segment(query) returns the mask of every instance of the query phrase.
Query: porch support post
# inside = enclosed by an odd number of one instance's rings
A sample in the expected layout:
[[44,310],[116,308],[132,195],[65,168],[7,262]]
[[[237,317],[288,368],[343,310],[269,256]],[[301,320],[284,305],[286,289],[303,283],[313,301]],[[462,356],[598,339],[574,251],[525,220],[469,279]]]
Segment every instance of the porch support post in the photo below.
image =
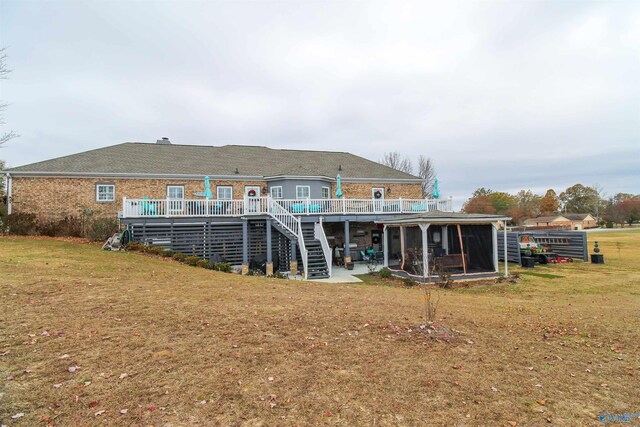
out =
[[449,249],[448,232],[448,225],[443,225],[441,228],[441,235],[442,246],[448,256],[449,253]]
[[11,214],[12,212],[12,177],[10,173],[6,173],[7,179],[7,214]]
[[292,240],[291,243],[291,249],[290,270],[290,274],[297,275],[298,273],[297,252],[297,246],[296,242]]
[[243,232],[242,244],[243,248],[242,249],[243,258],[242,269],[242,274],[244,275],[248,274],[249,270],[248,253],[248,221],[245,219],[243,219],[242,224],[242,234]]
[[266,238],[267,242],[266,246],[267,250],[267,254],[266,261],[267,261],[266,268],[266,276],[272,276],[274,272],[273,271],[272,248],[272,223],[270,219],[266,219]]
[[345,241],[344,256],[344,260],[345,264],[349,262],[351,262],[350,247],[349,232],[350,234],[349,227],[349,222],[347,219],[344,224]]
[[507,242],[507,238],[506,219],[504,222],[503,228],[504,226],[503,233],[504,239],[503,243],[504,247],[503,249],[504,251],[504,277],[507,278],[508,276],[508,251],[507,253],[508,247]]
[[384,267],[388,267],[388,234],[387,230],[388,226],[384,224],[383,229],[383,248],[384,260],[383,265]]
[[423,247],[422,248],[423,276],[425,279],[429,277],[429,272],[428,249],[428,235],[427,231],[430,225],[431,224],[418,224],[422,231],[422,243]]
[[492,234],[493,252],[493,256],[495,272],[499,273],[498,249],[498,235],[497,231],[498,225],[496,222],[492,223]]

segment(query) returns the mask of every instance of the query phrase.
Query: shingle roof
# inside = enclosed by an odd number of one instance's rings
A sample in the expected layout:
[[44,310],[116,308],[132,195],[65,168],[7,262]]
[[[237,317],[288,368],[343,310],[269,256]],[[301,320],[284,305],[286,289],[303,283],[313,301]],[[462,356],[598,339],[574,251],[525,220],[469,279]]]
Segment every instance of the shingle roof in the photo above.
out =
[[553,222],[556,220],[563,221],[567,219],[567,217],[563,215],[563,216],[559,215],[556,215],[552,216],[541,216],[527,219],[527,221],[539,223],[544,223]]
[[393,225],[391,224],[432,223],[488,223],[512,219],[510,217],[502,215],[474,214],[451,212],[431,211],[418,214],[397,216],[383,219],[375,222]]
[[564,214],[563,216],[568,219],[574,221],[582,221],[586,219],[590,214],[586,213],[572,213],[570,214]]
[[125,143],[8,169],[7,172],[31,172],[63,174],[97,173],[102,174],[133,174],[234,176],[237,167],[238,175],[263,177],[283,175],[298,176],[321,176],[334,177],[339,173],[344,179],[353,178],[408,179],[415,180],[420,178],[393,169],[370,160],[345,152],[292,150],[286,149],[273,149],[266,147],[233,145],[211,146],[141,143]]

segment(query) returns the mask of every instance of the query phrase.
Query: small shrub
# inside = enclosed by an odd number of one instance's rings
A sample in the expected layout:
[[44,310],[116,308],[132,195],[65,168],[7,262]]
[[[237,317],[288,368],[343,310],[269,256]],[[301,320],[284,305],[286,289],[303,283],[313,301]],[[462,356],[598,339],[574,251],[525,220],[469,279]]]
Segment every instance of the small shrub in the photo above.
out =
[[384,267],[379,272],[380,277],[386,279],[391,277],[392,273],[388,268]]
[[101,241],[106,240],[118,231],[118,221],[114,218],[104,217],[102,218],[97,218],[90,223],[87,229],[87,238],[96,241]]
[[451,272],[445,268],[441,266],[437,266],[434,270],[438,277],[436,284],[439,288],[445,289],[449,289],[453,287],[453,283],[452,276]]
[[150,246],[147,251],[149,253],[155,255],[162,255],[165,250],[163,247],[155,246]]
[[402,281],[404,285],[410,287],[415,286],[417,282],[414,280],[410,278],[403,278]]
[[279,279],[288,279],[287,275],[284,274],[280,272],[276,272],[272,275],[268,277]]
[[164,249],[161,254],[164,257],[171,257],[175,254],[174,253],[173,251],[168,249]]
[[223,272],[228,273],[232,272],[232,268],[230,264],[228,263],[221,262],[215,264],[214,267],[215,270]]
[[72,216],[68,216],[61,220],[55,221],[45,221],[37,222],[36,229],[37,234],[52,237],[62,236],[67,237],[84,237],[83,228],[83,223],[82,219]]
[[264,274],[262,270],[258,269],[249,269],[247,275],[252,276],[264,276]]
[[175,260],[180,262],[184,262],[187,257],[184,254],[180,253],[174,253],[172,257]]
[[133,242],[128,243],[126,246],[126,250],[131,251],[140,251],[142,245],[138,242],[133,241]]
[[440,280],[436,282],[437,286],[443,289],[448,289],[452,288],[453,284],[453,280],[449,279],[445,280]]
[[183,262],[187,264],[192,266],[196,266],[200,258],[196,256],[189,256],[185,258]]
[[196,264],[196,266],[202,268],[211,269],[212,267],[212,265],[210,261],[205,259],[199,259]]
[[37,223],[35,214],[27,213],[13,213],[6,216],[6,221],[7,231],[12,234],[23,235],[35,235]]

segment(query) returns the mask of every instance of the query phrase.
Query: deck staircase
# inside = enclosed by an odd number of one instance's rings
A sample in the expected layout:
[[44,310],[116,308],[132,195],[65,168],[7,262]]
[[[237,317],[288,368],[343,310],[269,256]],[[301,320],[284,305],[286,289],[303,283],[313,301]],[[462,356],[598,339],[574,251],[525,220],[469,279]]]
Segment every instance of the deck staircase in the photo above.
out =
[[302,223],[302,231],[304,242],[307,252],[307,279],[317,279],[328,278],[330,277],[330,273],[322,246],[321,241],[317,238],[316,238],[314,229],[315,225],[314,223]]
[[295,216],[277,201],[270,199],[268,213],[275,220],[274,225],[279,231],[292,240],[297,240],[302,258],[305,279],[312,279],[327,278],[331,276],[331,265],[327,265],[330,260],[330,250],[321,223],[309,223],[303,224],[300,219]]

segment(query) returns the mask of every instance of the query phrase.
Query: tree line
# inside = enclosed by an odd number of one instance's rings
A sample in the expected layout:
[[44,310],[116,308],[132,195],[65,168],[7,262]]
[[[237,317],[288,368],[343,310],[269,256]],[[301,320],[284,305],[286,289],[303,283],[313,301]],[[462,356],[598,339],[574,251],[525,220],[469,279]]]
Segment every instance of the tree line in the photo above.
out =
[[640,221],[640,194],[617,193],[614,197],[605,198],[601,189],[596,186],[592,187],[580,184],[576,184],[566,189],[558,195],[553,189],[547,190],[544,196],[536,194],[529,190],[522,190],[514,194],[488,189],[483,187],[475,190],[471,198],[467,200],[463,207],[463,211],[467,213],[498,214],[511,217],[514,224],[522,224],[525,219],[567,213],[592,214],[601,225],[612,226],[616,224],[622,225]]
[[385,153],[383,158],[378,162],[387,166],[405,173],[417,176],[423,179],[422,188],[422,197],[431,197],[434,191],[434,187],[436,176],[436,171],[432,159],[421,155],[418,157],[416,166],[409,156],[404,156],[400,153],[398,151]]

